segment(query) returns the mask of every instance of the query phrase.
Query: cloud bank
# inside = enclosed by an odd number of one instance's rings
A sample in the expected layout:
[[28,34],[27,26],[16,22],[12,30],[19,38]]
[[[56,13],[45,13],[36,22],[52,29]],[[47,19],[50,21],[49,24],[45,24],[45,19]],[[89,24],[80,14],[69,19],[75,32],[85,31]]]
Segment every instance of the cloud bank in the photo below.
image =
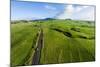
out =
[[60,15],[55,18],[62,19],[69,19],[70,17],[70,19],[83,20],[95,20],[95,7],[93,6],[88,6],[74,5],[65,5],[65,9],[62,13],[58,14]]

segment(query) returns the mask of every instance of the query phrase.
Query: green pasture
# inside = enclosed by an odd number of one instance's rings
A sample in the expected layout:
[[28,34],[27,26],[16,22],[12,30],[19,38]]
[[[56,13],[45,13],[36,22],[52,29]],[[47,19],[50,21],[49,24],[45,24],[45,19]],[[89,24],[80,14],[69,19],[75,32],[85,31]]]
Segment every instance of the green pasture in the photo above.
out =
[[31,65],[35,50],[37,38],[38,36],[39,28],[42,28],[43,30],[43,46],[41,51],[40,64],[51,64],[64,63],[79,62],[94,61],[95,59],[95,27],[94,22],[85,21],[71,20],[39,20],[41,21],[36,21],[24,23],[21,23],[11,24],[11,64],[12,66],[21,65]]

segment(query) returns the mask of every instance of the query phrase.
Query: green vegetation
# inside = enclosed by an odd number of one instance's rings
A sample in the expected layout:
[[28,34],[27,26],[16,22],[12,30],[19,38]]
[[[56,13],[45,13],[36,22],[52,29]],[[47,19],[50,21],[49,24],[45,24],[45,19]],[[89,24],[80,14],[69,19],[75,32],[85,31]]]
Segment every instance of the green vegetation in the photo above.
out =
[[[94,30],[95,30],[93,25],[91,25],[86,22],[66,20],[61,20],[61,22],[58,20],[56,20],[51,23],[44,23],[42,24],[46,25],[44,24],[48,25],[47,27],[45,26],[44,31],[44,43],[41,55],[42,55],[41,58],[41,64],[47,64],[60,63],[64,63],[69,62],[67,63],[73,62],[77,62],[94,61],[95,59],[95,45],[94,41],[95,37],[94,33],[95,35]],[[81,26],[84,25],[84,27]]]
[[33,24],[23,23],[18,23],[16,24],[11,24],[11,64],[14,65],[25,65],[29,64],[32,59],[30,61],[30,59],[32,55],[30,55],[34,53],[34,49],[37,37],[38,32],[38,28],[34,27],[33,28]]
[[11,64],[14,65],[30,65],[32,64],[32,60],[34,55],[36,44],[37,39],[40,26],[43,30],[43,46],[41,51],[40,64],[46,64],[63,63],[79,62],[94,61],[95,59],[95,27],[94,22],[86,21],[67,20],[57,20],[53,19],[55,20],[42,20],[38,21],[24,22],[26,23],[20,22],[11,24]]

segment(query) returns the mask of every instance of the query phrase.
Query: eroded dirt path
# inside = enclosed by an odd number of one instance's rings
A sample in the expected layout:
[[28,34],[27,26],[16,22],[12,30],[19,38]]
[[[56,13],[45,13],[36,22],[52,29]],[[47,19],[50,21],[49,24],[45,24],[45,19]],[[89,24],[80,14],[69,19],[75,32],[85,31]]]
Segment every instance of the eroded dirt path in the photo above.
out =
[[43,44],[43,32],[42,27],[39,32],[39,34],[36,45],[37,45],[36,49],[35,50],[34,57],[33,58],[32,65],[37,65],[41,63],[39,63],[40,61],[41,51]]

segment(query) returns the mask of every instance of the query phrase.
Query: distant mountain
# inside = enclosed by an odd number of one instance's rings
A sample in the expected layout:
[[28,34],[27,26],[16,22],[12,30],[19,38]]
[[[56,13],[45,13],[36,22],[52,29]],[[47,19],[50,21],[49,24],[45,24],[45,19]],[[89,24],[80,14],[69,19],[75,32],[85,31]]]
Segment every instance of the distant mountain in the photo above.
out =
[[56,20],[53,18],[46,18],[43,20]]
[[56,20],[53,18],[44,18],[42,19],[31,19],[35,21],[42,20]]

